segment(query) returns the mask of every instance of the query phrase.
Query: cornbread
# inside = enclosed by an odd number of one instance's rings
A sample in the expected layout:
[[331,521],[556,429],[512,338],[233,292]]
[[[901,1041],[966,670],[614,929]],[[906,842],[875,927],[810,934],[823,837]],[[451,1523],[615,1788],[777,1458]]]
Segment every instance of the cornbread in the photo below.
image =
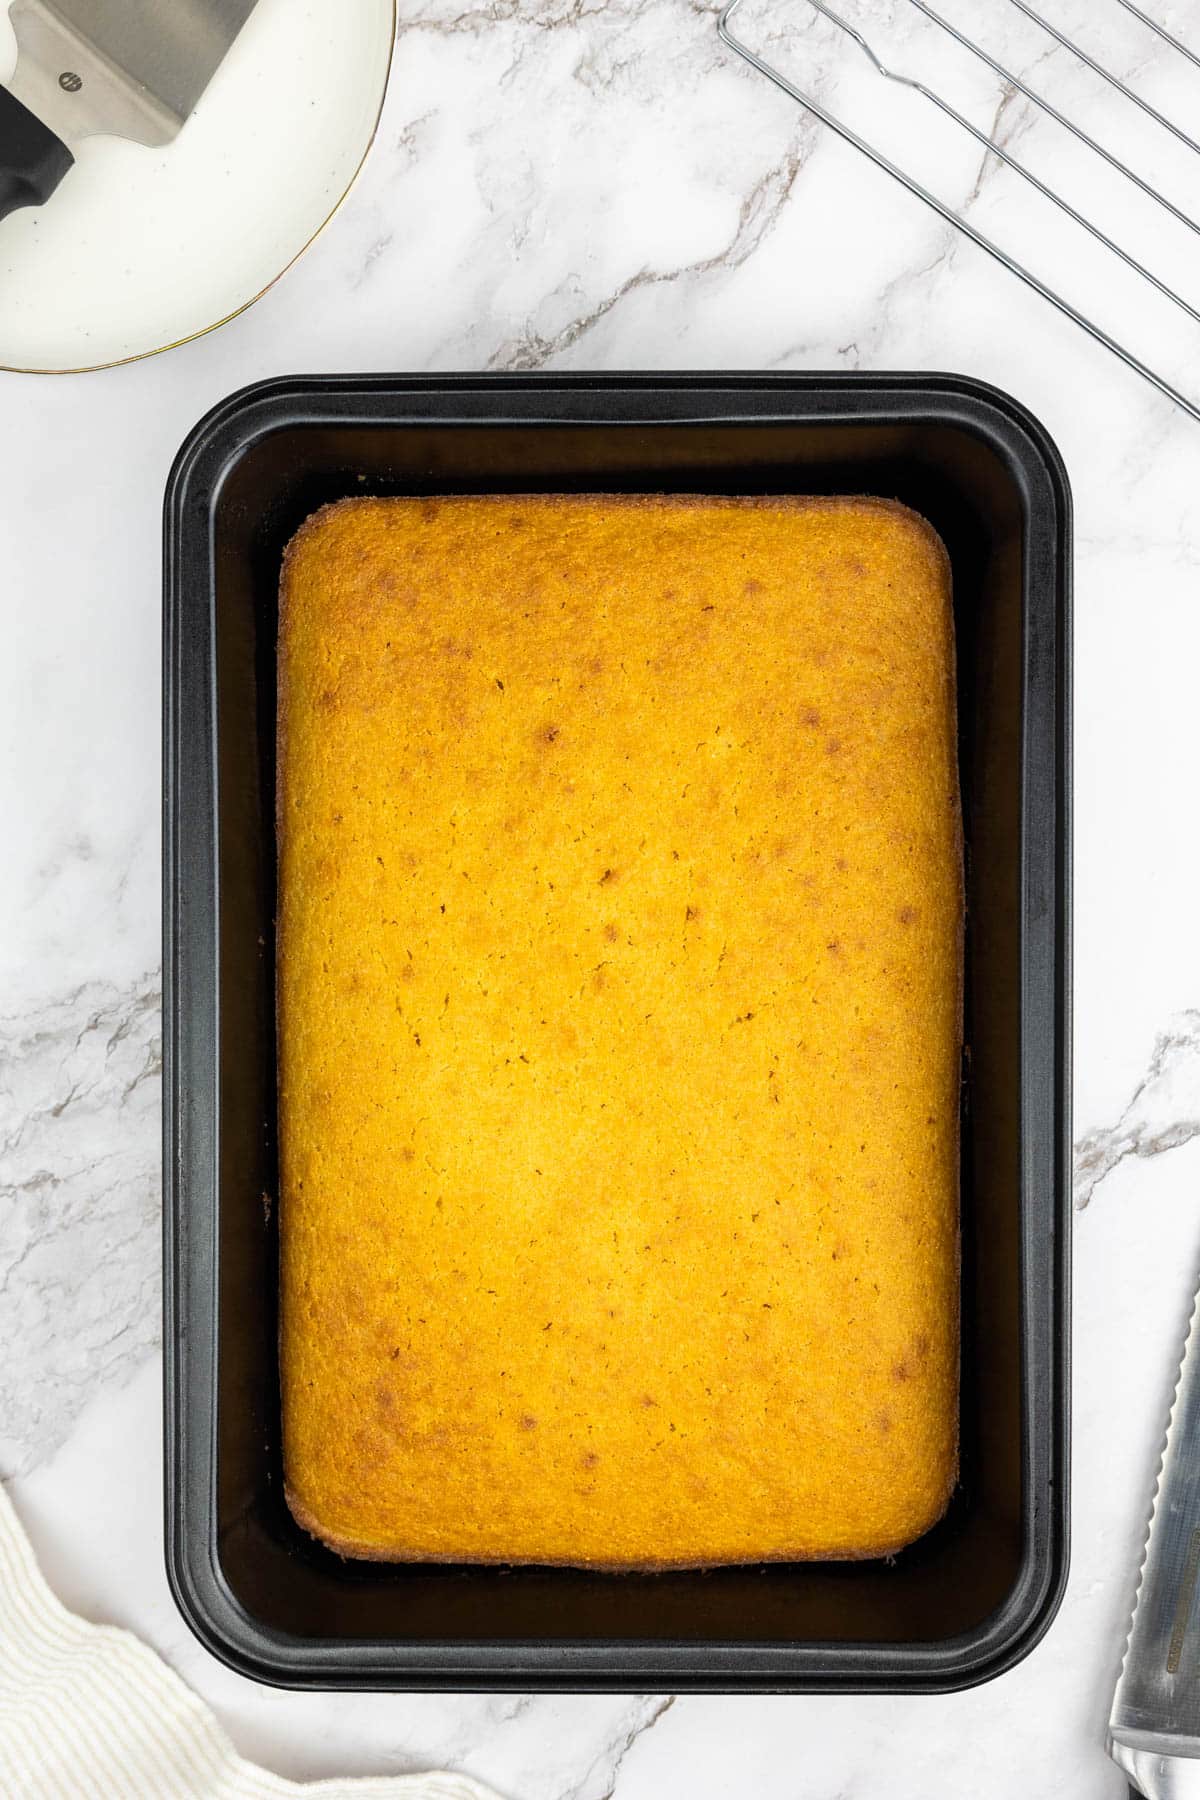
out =
[[279,600],[278,981],[283,1413],[287,1499],[301,1525],[345,1555],[377,1559],[557,1563],[619,1569],[882,1555],[907,1544],[941,1516],[956,1475],[961,865],[948,564],[938,538],[910,511],[876,499],[490,498],[351,500],[314,514],[287,549]]

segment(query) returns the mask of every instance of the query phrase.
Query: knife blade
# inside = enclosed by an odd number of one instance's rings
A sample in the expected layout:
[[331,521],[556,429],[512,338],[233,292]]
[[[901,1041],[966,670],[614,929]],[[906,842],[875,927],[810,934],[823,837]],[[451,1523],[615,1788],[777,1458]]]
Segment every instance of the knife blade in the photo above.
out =
[[72,164],[74,148],[85,137],[107,132],[154,147],[171,141],[191,113],[255,5],[257,0],[13,0],[9,13],[18,44],[17,70],[7,89],[0,87],[0,219],[17,206],[44,203]]
[[1147,1533],[1146,1548],[1123,1665],[1113,1701],[1108,1732],[1108,1752],[1147,1800],[1200,1800],[1200,1292],[1194,1299]]

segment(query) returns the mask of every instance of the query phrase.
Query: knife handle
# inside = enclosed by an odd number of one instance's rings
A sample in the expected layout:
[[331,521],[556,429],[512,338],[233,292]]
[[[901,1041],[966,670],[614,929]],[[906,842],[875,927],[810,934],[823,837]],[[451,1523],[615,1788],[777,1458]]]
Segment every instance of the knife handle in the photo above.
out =
[[75,160],[66,145],[10,91],[0,85],[0,220],[20,207],[41,205],[51,196]]

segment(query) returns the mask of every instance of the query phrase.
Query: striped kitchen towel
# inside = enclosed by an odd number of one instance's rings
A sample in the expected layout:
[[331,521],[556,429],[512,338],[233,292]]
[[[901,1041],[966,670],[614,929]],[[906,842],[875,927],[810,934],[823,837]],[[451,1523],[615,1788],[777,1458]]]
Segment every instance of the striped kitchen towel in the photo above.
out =
[[206,1706],[155,1653],[126,1630],[89,1623],[68,1612],[48,1589],[9,1498],[0,1485],[0,1793],[8,1800],[236,1800],[497,1800],[491,1792],[470,1778],[449,1773],[356,1779],[330,1779],[301,1783],[278,1777],[243,1760]]

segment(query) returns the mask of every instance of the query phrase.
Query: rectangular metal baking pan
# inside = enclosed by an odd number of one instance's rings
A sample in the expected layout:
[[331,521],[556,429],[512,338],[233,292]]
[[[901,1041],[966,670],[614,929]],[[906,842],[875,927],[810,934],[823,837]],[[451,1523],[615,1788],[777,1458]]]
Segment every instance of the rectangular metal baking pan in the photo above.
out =
[[[165,508],[165,1138],[166,1554],[180,1609],[207,1646],[245,1675],[296,1686],[677,1690],[945,1690],[989,1679],[1027,1652],[1051,1619],[1065,1580],[1067,1553],[1069,1170],[1068,892],[1070,495],[1061,460],[1042,428],[1005,394],[955,376],[657,376],[304,378],[270,382],[225,400],[189,436],[170,475]],[[617,1577],[562,1570],[345,1563],[305,1536],[286,1510],[281,1483],[276,1301],[274,966],[274,760],[276,595],[282,547],[314,507],[347,494],[502,491],[855,492],[898,497],[932,521],[950,551],[954,582],[968,905],[963,1161],[962,1468],[946,1520],[896,1559]]]

